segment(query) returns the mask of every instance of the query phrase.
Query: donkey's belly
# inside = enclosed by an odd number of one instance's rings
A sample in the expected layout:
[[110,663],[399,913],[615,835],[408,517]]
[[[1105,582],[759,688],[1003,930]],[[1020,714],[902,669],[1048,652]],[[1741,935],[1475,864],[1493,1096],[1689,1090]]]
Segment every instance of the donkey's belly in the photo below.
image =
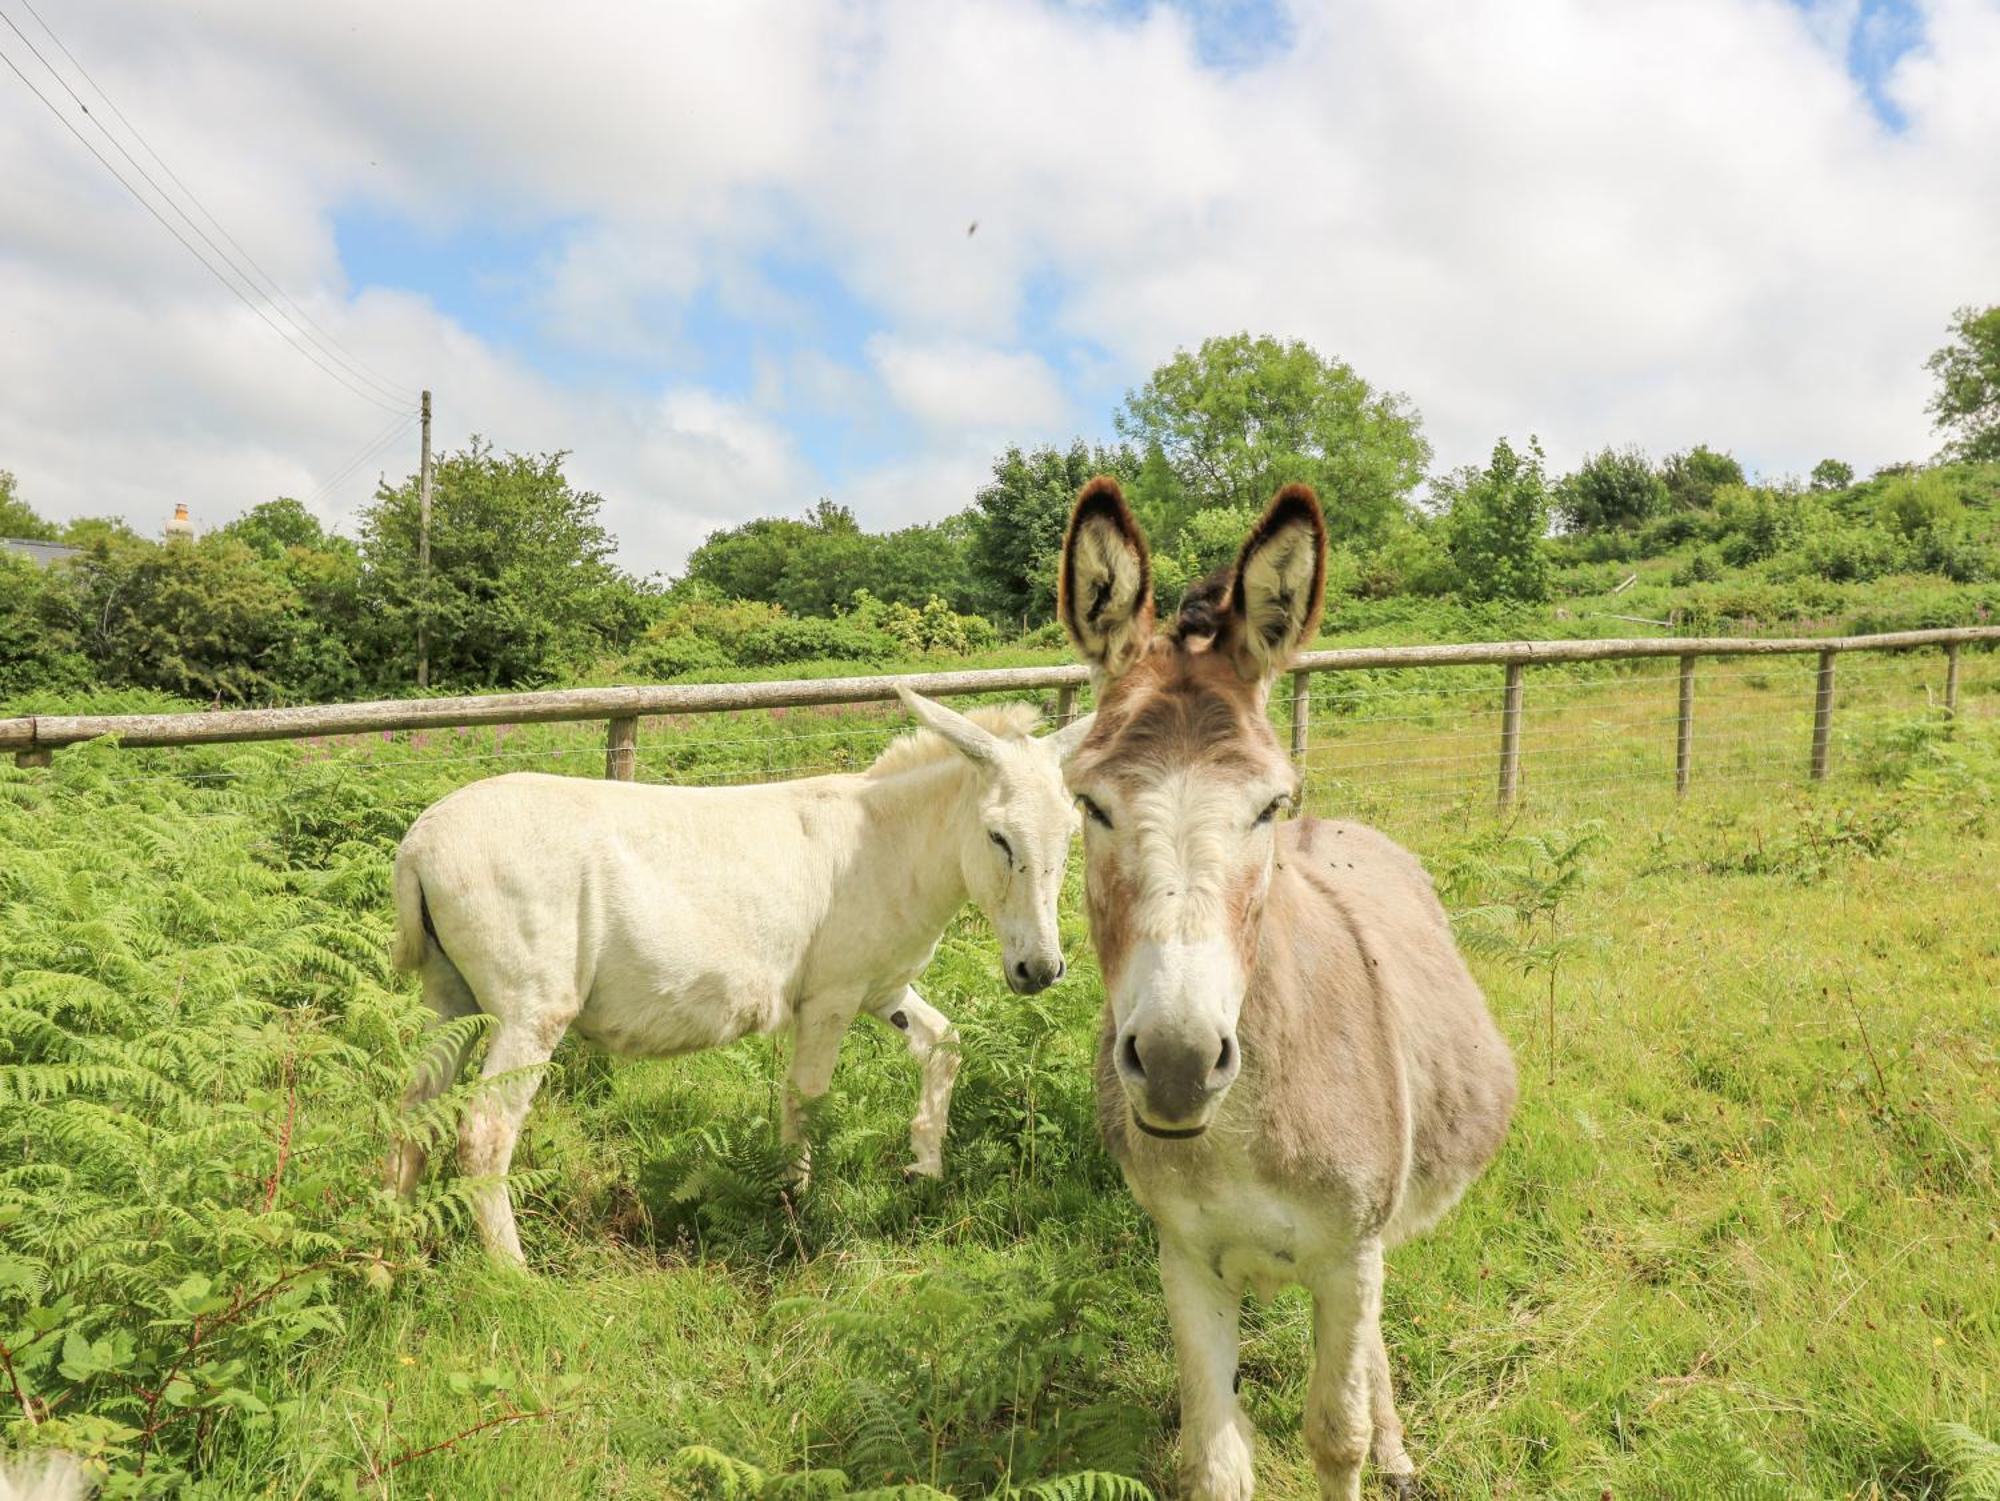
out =
[[664,1056],[694,1052],[725,1045],[751,1033],[775,1031],[784,1022],[785,1012],[778,989],[767,982],[748,986],[733,976],[699,976],[665,994],[642,984],[623,985],[614,977],[601,977],[571,1028],[595,1045],[612,1052],[640,1056]]

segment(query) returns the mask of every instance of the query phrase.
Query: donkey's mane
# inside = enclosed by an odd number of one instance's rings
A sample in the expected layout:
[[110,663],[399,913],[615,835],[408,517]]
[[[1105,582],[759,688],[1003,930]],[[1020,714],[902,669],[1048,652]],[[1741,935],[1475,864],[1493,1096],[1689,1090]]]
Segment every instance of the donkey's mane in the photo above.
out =
[[[899,736],[889,744],[868,768],[866,775],[878,778],[896,775],[943,760],[954,752],[948,741],[931,730],[919,729]],[[1017,702],[976,707],[966,711],[966,717],[982,728],[1003,739],[1025,738],[1040,720],[1041,712],[1034,704]]]
[[1219,636],[1224,624],[1235,579],[1234,564],[1225,564],[1188,587],[1167,630],[1168,639],[1178,645],[1201,641],[1211,641]]

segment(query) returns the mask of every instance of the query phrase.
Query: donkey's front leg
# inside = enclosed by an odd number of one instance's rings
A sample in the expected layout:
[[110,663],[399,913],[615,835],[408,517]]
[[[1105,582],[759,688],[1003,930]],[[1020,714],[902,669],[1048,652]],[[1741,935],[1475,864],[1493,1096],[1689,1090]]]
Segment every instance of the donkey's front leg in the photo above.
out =
[[1198,1254],[1162,1238],[1160,1254],[1161,1278],[1175,1341],[1181,1392],[1182,1487],[1191,1501],[1247,1501],[1254,1489],[1253,1430],[1236,1397],[1236,1382],[1242,1290],[1229,1287]]
[[796,1152],[792,1181],[800,1191],[809,1186],[811,1150],[803,1130],[806,1105],[826,1092],[838,1057],[839,1043],[855,1014],[855,1005],[821,1000],[810,1000],[800,1004],[794,1020],[794,1043],[781,1127],[781,1140]]
[[1329,1273],[1314,1284],[1315,1365],[1308,1391],[1304,1424],[1307,1447],[1312,1454],[1325,1501],[1360,1501],[1360,1470],[1374,1426],[1371,1393],[1373,1368],[1378,1347],[1383,1275],[1382,1249],[1378,1240],[1367,1240],[1357,1248],[1353,1262]]
[[958,1034],[951,1021],[907,986],[900,995],[872,1009],[873,1016],[904,1036],[909,1049],[921,1066],[920,1098],[911,1126],[912,1162],[907,1170],[913,1175],[942,1177],[942,1153],[953,1086],[961,1061]]

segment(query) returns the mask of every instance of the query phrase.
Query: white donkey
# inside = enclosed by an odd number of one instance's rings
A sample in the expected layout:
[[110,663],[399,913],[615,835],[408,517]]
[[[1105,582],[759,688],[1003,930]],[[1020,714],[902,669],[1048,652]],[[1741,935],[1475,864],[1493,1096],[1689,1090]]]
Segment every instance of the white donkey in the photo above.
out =
[[1515,1098],[1515,1068],[1420,864],[1382,835],[1356,824],[1275,817],[1297,795],[1298,773],[1278,746],[1265,713],[1268,689],[1320,618],[1327,540],[1318,501],[1303,485],[1281,490],[1245,542],[1235,568],[1193,591],[1170,630],[1155,635],[1147,547],[1114,482],[1100,478],[1079,496],[1063,551],[1060,609],[1073,642],[1097,670],[1100,711],[1066,773],[1086,812],[1086,900],[1108,1000],[1098,1060],[1099,1124],[1133,1191],[1159,1228],[1162,1280],[1179,1359],[1186,1493],[1197,1501],[1244,1501],[1253,1491],[1251,1428],[1234,1389],[1243,1290],[1302,1282],[1314,1295],[1315,1363],[1304,1428],[1325,1497],[1355,1501],[1368,1451],[1399,1494],[1412,1488],[1380,1325],[1384,1251],[1435,1223],[1499,1149]]
[[[661,1057],[721,1046],[751,1033],[793,1032],[794,1043],[782,1133],[804,1156],[801,1105],[827,1089],[842,1035],[862,1011],[903,1032],[924,1073],[911,1139],[915,1173],[938,1176],[958,1051],[955,1028],[911,987],[968,894],[995,926],[1010,988],[1032,994],[1063,975],[1056,911],[1076,818],[1060,764],[1090,729],[1087,717],[1046,738],[1028,737],[1037,712],[1024,703],[962,714],[903,690],[903,701],[926,729],[896,741],[864,772],[732,788],[684,788],[527,774],[502,775],[460,789],[423,812],[395,857],[396,965],[422,971],[426,1001],[442,1019],[483,1011],[494,1020],[483,1076],[511,1075],[479,1093],[460,1126],[460,1169],[491,1180],[506,1172],[542,1066],[568,1029],[615,1052]],[[490,1252],[517,1263],[523,1259],[506,1186],[493,1180],[475,1198],[477,1225]],[[463,1069],[465,1052],[444,1046],[407,1090],[406,1107],[436,1097]],[[398,1142],[390,1170],[404,1192],[424,1170],[421,1144]]]

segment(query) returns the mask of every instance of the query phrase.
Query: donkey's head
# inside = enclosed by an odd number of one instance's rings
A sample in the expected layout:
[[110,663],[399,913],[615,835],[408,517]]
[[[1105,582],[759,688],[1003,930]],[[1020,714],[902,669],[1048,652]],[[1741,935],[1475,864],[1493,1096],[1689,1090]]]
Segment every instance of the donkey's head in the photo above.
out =
[[975,773],[973,803],[957,828],[939,828],[937,838],[958,840],[960,865],[968,893],[988,918],[1000,940],[1005,980],[1016,993],[1033,994],[1060,980],[1065,968],[1058,931],[1058,905],[1076,820],[1073,801],[1063,782],[1062,765],[1091,729],[1092,715],[1039,739],[998,735],[966,716],[900,687],[903,702],[925,727],[935,732],[971,763]]
[[1094,669],[1099,705],[1093,729],[1067,765],[1067,781],[1085,813],[1087,907],[1116,1027],[1113,1058],[1137,1126],[1155,1137],[1193,1136],[1205,1129],[1240,1068],[1236,1023],[1257,954],[1264,902],[1273,866],[1275,817],[1296,795],[1299,780],[1264,714],[1270,684],[1317,627],[1324,589],[1326,541],[1321,509],[1311,490],[1299,484],[1281,490],[1252,529],[1234,565],[1192,589],[1172,626],[1156,633],[1147,545],[1114,480],[1099,477],[1080,493],[1064,542],[1059,609],[1072,642]]

